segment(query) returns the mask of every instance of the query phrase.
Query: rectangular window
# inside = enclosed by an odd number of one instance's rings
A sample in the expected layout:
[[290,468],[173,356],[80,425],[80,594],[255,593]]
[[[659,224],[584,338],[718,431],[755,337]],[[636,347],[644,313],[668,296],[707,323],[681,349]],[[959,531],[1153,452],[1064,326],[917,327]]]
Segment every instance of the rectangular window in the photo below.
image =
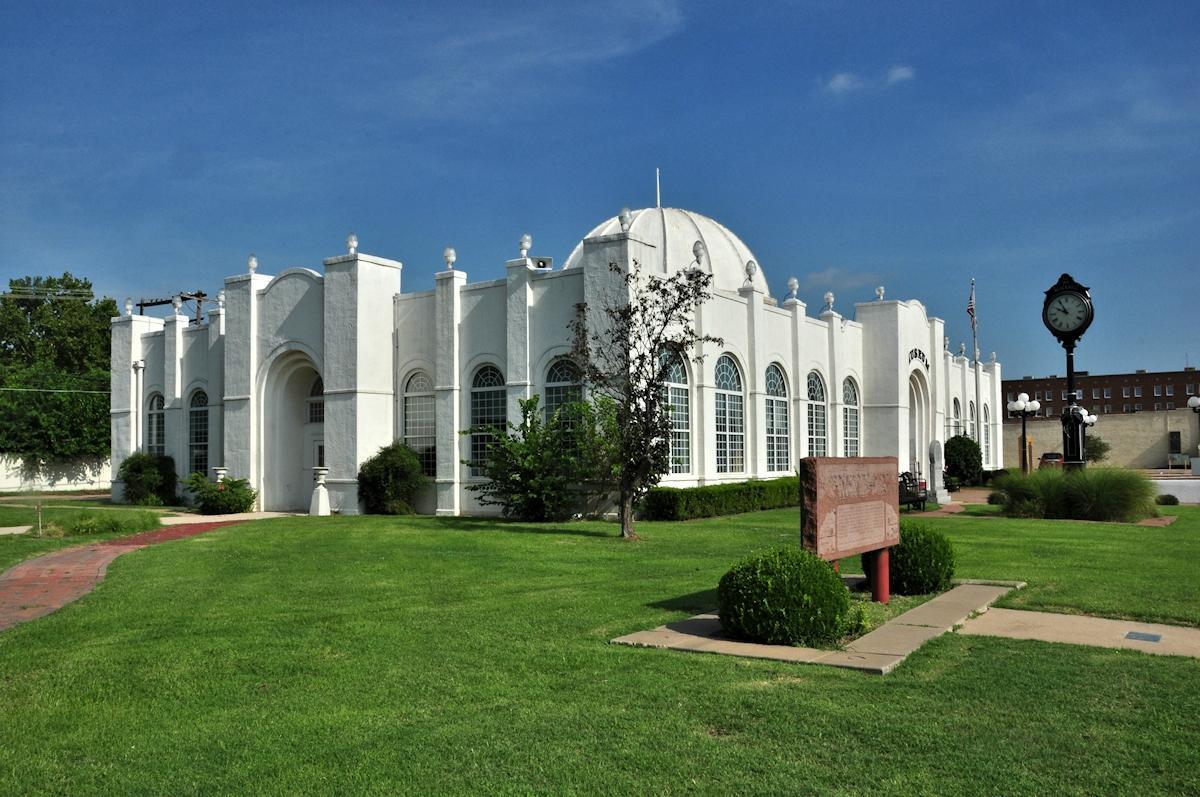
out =
[[165,452],[165,415],[163,411],[152,411],[149,416],[147,451],[151,454],[158,455],[163,455]]
[[1127,398],[1131,397],[1131,388],[1127,386],[1122,388],[1122,397]]
[[859,457],[859,412],[857,407],[843,406],[844,456],[849,457]]
[[1126,403],[1122,405],[1123,407],[1122,412],[1125,413],[1129,413],[1131,410],[1131,405],[1127,403]]
[[809,457],[824,457],[827,453],[826,426],[826,408],[823,403],[809,400],[808,408]]
[[1104,404],[1104,413],[1107,414],[1111,414],[1112,412],[1112,405],[1108,404]]
[[1111,388],[1105,387],[1103,393],[1103,397],[1106,399],[1112,399],[1112,392]]
[[1097,399],[1101,398],[1101,392],[1100,388],[1092,388],[1092,399]]
[[[1042,399],[1042,395],[1040,390],[1034,392],[1034,399],[1039,401]],[[1046,396],[1049,397],[1049,394]]]
[[1007,401],[1015,401],[1015,397],[1014,393],[1010,391],[1010,392],[1007,393]]
[[1053,417],[1054,414],[1052,406],[1047,406],[1045,409],[1045,417]]
[[744,435],[743,396],[718,390],[715,394],[716,457],[717,472],[721,473],[730,472],[742,472],[744,468],[744,452],[743,441]]
[[767,398],[765,402],[766,417],[767,471],[784,471],[789,469],[789,430],[787,404],[786,399],[774,398]]
[[1138,398],[1142,397],[1143,393],[1143,388],[1140,386],[1134,386],[1134,398]]
[[416,394],[404,396],[404,443],[417,454],[421,462],[423,474],[434,478],[436,471],[435,396],[427,394]]
[[1173,410],[1177,407],[1176,406],[1174,402],[1167,402],[1166,405],[1166,409],[1169,410]]
[[207,477],[208,467],[208,407],[202,407],[189,410],[189,473],[201,473]]
[[1155,402],[1154,405],[1154,410],[1157,411],[1161,411],[1162,409],[1162,403],[1160,402]]
[[1172,397],[1175,395],[1174,390],[1174,385],[1167,385],[1165,389],[1165,395],[1168,397]]
[[1143,405],[1140,403],[1135,403],[1134,408],[1134,412],[1139,412],[1143,410]]
[[689,402],[687,386],[668,386],[669,396],[669,409],[672,427],[671,438],[671,473],[688,473],[690,469],[690,431]]
[[1066,401],[1068,397],[1068,393],[1067,390],[1062,390],[1061,393],[1061,399],[1062,401]]
[[1162,397],[1162,385],[1154,385],[1154,397]]
[[1188,383],[1185,387],[1185,391],[1188,396],[1194,395],[1196,391],[1196,387],[1195,383]]
[[[506,411],[507,391],[503,389],[474,389],[471,394],[471,412],[472,428],[479,429],[494,427],[504,427],[506,420]],[[470,476],[475,477],[483,476],[487,473],[485,466],[489,449],[494,439],[492,434],[482,431],[476,431],[471,434],[470,449]]]

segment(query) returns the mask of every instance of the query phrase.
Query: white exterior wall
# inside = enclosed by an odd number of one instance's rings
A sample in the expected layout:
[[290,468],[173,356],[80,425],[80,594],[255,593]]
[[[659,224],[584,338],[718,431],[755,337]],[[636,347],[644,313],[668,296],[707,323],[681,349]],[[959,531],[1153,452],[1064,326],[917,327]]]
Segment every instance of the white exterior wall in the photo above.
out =
[[[388,442],[404,437],[404,384],[417,369],[428,373],[434,385],[438,475],[421,507],[445,515],[485,513],[468,490],[469,439],[459,433],[470,426],[471,380],[481,366],[492,363],[505,375],[509,420],[519,420],[519,400],[543,391],[549,366],[572,349],[568,326],[580,302],[587,302],[592,323],[602,320],[600,307],[623,298],[624,285],[607,265],[638,260],[651,274],[663,271],[661,248],[625,232],[612,232],[584,240],[566,270],[538,269],[528,257],[506,262],[504,279],[472,284],[457,268],[437,273],[433,292],[401,293],[401,263],[355,252],[323,261],[324,272],[292,268],[278,275],[248,274],[227,278],[224,311],[212,310],[207,324],[189,326],[186,317],[113,319],[113,464],[146,442],[139,432],[149,395],[161,391],[167,401],[167,450],[185,470],[187,458],[186,402],[197,388],[207,391],[210,402],[210,466],[226,466],[231,476],[250,479],[268,505],[302,495],[313,435],[323,439],[332,508],[348,515],[359,511],[356,474],[361,463]],[[910,377],[918,373],[929,402],[917,415],[931,442],[943,443],[953,398],[960,399],[965,423],[970,400],[989,407],[992,433],[989,468],[1003,461],[999,364],[980,365],[980,397],[975,396],[974,365],[944,350],[942,320],[929,317],[919,301],[880,301],[855,304],[853,319],[831,309],[810,317],[804,303],[790,297],[778,304],[767,295],[760,275],[740,289],[719,288],[694,317],[699,333],[723,338],[723,345],[704,344],[702,363],[689,362],[692,472],[665,475],[662,483],[680,486],[786,475],[811,450],[807,427],[807,374],[816,370],[825,385],[828,454],[843,453],[843,381],[851,377],[858,389],[860,452],[863,456],[896,456],[906,470],[917,431],[910,424]],[[717,473],[713,422],[715,366],[726,352],[736,360],[743,383],[745,469],[735,473]],[[787,471],[767,472],[765,425],[765,372],[772,363],[782,368],[788,390],[790,461]],[[324,425],[297,422],[307,388],[319,374],[324,384]],[[147,366],[138,377],[130,364],[144,358]],[[303,446],[280,442],[303,435]],[[916,458],[926,467],[929,446]]]

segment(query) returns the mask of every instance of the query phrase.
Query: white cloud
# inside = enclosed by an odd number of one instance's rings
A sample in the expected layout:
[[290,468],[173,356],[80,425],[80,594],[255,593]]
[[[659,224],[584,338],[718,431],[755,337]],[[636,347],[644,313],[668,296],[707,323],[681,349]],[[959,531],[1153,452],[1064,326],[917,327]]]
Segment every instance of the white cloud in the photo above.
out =
[[915,75],[915,71],[912,67],[905,65],[894,65],[889,70],[886,79],[886,84],[891,85],[897,83],[914,79]]
[[857,90],[863,88],[865,84],[855,73],[845,72],[836,74],[825,83],[825,90],[834,94],[840,94]]
[[886,73],[876,78],[869,78],[863,77],[853,72],[840,72],[835,74],[827,80],[823,79],[821,83],[823,90],[831,94],[840,95],[858,91],[871,90],[882,90],[899,83],[915,79],[915,71],[913,67],[901,64],[891,66]]

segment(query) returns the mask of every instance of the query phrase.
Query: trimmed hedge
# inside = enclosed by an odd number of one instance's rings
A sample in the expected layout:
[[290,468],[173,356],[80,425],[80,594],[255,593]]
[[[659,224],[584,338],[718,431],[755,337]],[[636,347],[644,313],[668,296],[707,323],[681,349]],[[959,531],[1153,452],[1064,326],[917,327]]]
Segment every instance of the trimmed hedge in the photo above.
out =
[[56,513],[43,526],[43,534],[47,536],[78,536],[100,534],[129,534],[161,527],[160,517],[157,513],[149,511],[96,510],[61,513]]
[[924,524],[902,520],[900,528],[900,543],[889,550],[889,584],[891,591],[901,595],[920,595],[943,591],[950,588],[955,568],[955,557],[950,541],[945,535]]
[[794,476],[767,480],[760,480],[685,488],[677,488],[657,486],[650,489],[640,505],[639,518],[646,520],[684,520],[725,515],[800,505],[799,478]]
[[1157,496],[1155,500],[1157,505],[1167,505],[1172,506],[1180,504],[1178,497],[1172,494],[1162,494]]
[[155,455],[143,452],[136,452],[125,459],[118,470],[117,479],[123,482],[125,500],[129,503],[146,506],[172,505],[177,503],[177,478],[174,461],[171,457],[163,455]]
[[368,514],[402,515],[414,513],[412,505],[416,492],[430,482],[423,473],[420,460],[416,453],[401,442],[395,442],[382,448],[361,464],[358,476],[360,497]]
[[861,623],[861,613],[852,613],[849,591],[831,565],[803,548],[788,546],[755,555],[735,566],[722,577],[718,586],[719,615],[722,628],[732,635],[767,644],[818,646],[832,644]]
[[257,497],[257,492],[248,486],[248,480],[225,477],[218,482],[210,482],[201,473],[193,473],[188,478],[187,485],[201,514],[209,515],[242,513],[251,511]]

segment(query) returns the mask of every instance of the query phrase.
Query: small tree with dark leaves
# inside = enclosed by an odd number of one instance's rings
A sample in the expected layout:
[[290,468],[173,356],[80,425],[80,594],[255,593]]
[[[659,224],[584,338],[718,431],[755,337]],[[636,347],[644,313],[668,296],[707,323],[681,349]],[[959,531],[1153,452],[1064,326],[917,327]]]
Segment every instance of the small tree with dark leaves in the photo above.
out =
[[636,259],[628,271],[617,263],[609,263],[609,271],[618,276],[617,290],[607,305],[599,308],[577,305],[575,318],[570,325],[574,338],[573,359],[582,366],[583,379],[594,395],[610,398],[615,416],[615,439],[611,441],[613,474],[618,494],[622,538],[637,539],[633,522],[633,505],[669,470],[671,427],[665,380],[672,363],[671,352],[700,363],[703,343],[723,345],[722,339],[699,334],[694,325],[695,309],[710,298],[712,275],[698,268],[683,269],[667,276],[643,273]]

